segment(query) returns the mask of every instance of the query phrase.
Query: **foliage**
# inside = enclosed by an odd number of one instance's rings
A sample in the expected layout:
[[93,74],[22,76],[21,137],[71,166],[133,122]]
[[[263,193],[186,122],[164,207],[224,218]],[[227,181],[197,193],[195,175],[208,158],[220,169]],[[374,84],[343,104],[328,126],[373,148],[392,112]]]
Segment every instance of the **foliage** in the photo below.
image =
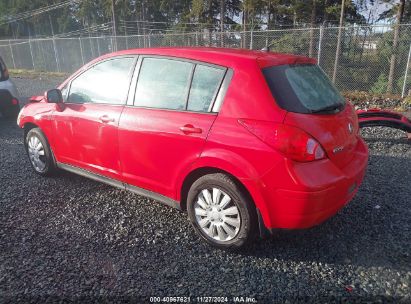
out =
[[408,110],[411,106],[411,97],[403,98],[399,95],[383,93],[384,94],[377,94],[368,92],[360,91],[345,91],[343,93],[344,97],[348,99],[358,109],[367,109],[374,108],[389,109],[399,111],[404,111]]
[[[218,30],[222,17],[225,24],[230,25],[232,29],[237,25],[241,27],[242,19],[246,23],[244,29],[249,30],[263,28],[273,28],[296,25],[317,24],[328,22],[335,24],[339,17],[341,6],[341,0],[313,0],[305,1],[301,0],[82,0],[61,8],[35,16],[6,24],[0,25],[0,36],[16,36],[51,35],[49,15],[50,16],[56,33],[70,32],[104,23],[111,22],[112,16],[111,6],[114,1],[114,8],[117,22],[121,20],[141,22],[141,31],[147,31],[149,26],[143,22],[156,22],[155,29],[164,29],[192,30],[193,26],[207,29]],[[62,2],[58,0],[1,0],[0,5],[0,19],[23,12],[29,12],[39,8]],[[366,22],[359,12],[361,8],[361,1],[346,0],[346,22],[351,23]],[[225,11],[224,16],[220,16],[220,9],[223,4]],[[125,31],[122,25],[116,29],[120,32]]]
[[388,79],[386,75],[386,74],[381,73],[377,80],[372,87],[371,90],[372,93],[381,94],[382,94],[387,91],[387,87]]

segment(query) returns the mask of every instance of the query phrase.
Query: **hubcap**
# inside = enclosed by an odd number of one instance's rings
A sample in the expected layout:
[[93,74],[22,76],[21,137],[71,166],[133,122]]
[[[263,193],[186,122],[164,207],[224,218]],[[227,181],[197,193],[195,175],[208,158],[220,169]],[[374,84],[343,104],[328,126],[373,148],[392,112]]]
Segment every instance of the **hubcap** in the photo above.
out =
[[200,192],[197,197],[194,206],[195,215],[197,223],[206,235],[218,241],[228,241],[234,238],[239,232],[241,224],[241,217],[238,208],[229,195],[225,193],[217,188],[212,188],[211,191],[209,189],[205,189]]
[[46,158],[44,148],[41,142],[37,136],[34,135],[29,138],[28,143],[28,152],[30,160],[32,164],[36,171],[41,172],[45,169],[46,165]]

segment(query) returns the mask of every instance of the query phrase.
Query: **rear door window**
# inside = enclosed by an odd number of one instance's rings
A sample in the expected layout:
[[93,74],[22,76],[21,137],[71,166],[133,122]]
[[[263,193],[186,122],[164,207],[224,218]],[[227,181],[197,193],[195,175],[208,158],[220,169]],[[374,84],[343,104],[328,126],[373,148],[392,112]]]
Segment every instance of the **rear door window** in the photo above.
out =
[[187,61],[166,58],[150,57],[146,57],[142,61],[137,83],[134,101],[135,106],[152,108],[199,112],[210,112],[210,109],[219,91],[222,82],[226,73],[226,68]]
[[342,109],[345,104],[344,99],[326,75],[318,65],[308,64],[298,65],[284,65],[264,68],[263,73],[273,95],[280,107],[290,112],[305,113],[311,113],[328,112]]
[[185,110],[189,91],[192,72],[194,65],[193,63],[176,60],[163,58],[144,58],[141,67],[137,84],[134,105],[144,107],[179,110]]

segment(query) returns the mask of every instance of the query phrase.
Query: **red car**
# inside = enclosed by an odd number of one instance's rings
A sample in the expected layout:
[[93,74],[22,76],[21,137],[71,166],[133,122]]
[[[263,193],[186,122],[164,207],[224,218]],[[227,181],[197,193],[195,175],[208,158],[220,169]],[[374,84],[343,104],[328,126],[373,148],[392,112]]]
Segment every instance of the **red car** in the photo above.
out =
[[186,211],[195,229],[204,240],[218,248],[240,248],[258,234],[264,235],[276,228],[306,228],[319,224],[334,214],[354,196],[364,176],[368,158],[368,149],[358,134],[358,120],[352,105],[344,100],[312,58],[258,51],[211,48],[158,48],[127,50],[103,56],[84,66],[56,89],[48,91],[43,98],[35,98],[19,112],[18,124],[24,131],[26,149],[34,170],[41,175],[50,175],[57,167],[137,193]]

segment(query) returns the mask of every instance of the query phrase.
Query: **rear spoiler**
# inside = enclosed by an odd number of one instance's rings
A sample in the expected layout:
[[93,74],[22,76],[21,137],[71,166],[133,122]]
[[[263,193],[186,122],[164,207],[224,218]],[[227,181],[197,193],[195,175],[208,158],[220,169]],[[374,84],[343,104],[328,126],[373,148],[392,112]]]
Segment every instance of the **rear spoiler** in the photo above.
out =
[[389,111],[378,109],[370,109],[368,110],[357,110],[357,113],[360,127],[367,127],[382,126],[389,127],[401,130],[407,132],[407,136],[410,141],[411,139],[411,122],[406,116],[396,112]]

